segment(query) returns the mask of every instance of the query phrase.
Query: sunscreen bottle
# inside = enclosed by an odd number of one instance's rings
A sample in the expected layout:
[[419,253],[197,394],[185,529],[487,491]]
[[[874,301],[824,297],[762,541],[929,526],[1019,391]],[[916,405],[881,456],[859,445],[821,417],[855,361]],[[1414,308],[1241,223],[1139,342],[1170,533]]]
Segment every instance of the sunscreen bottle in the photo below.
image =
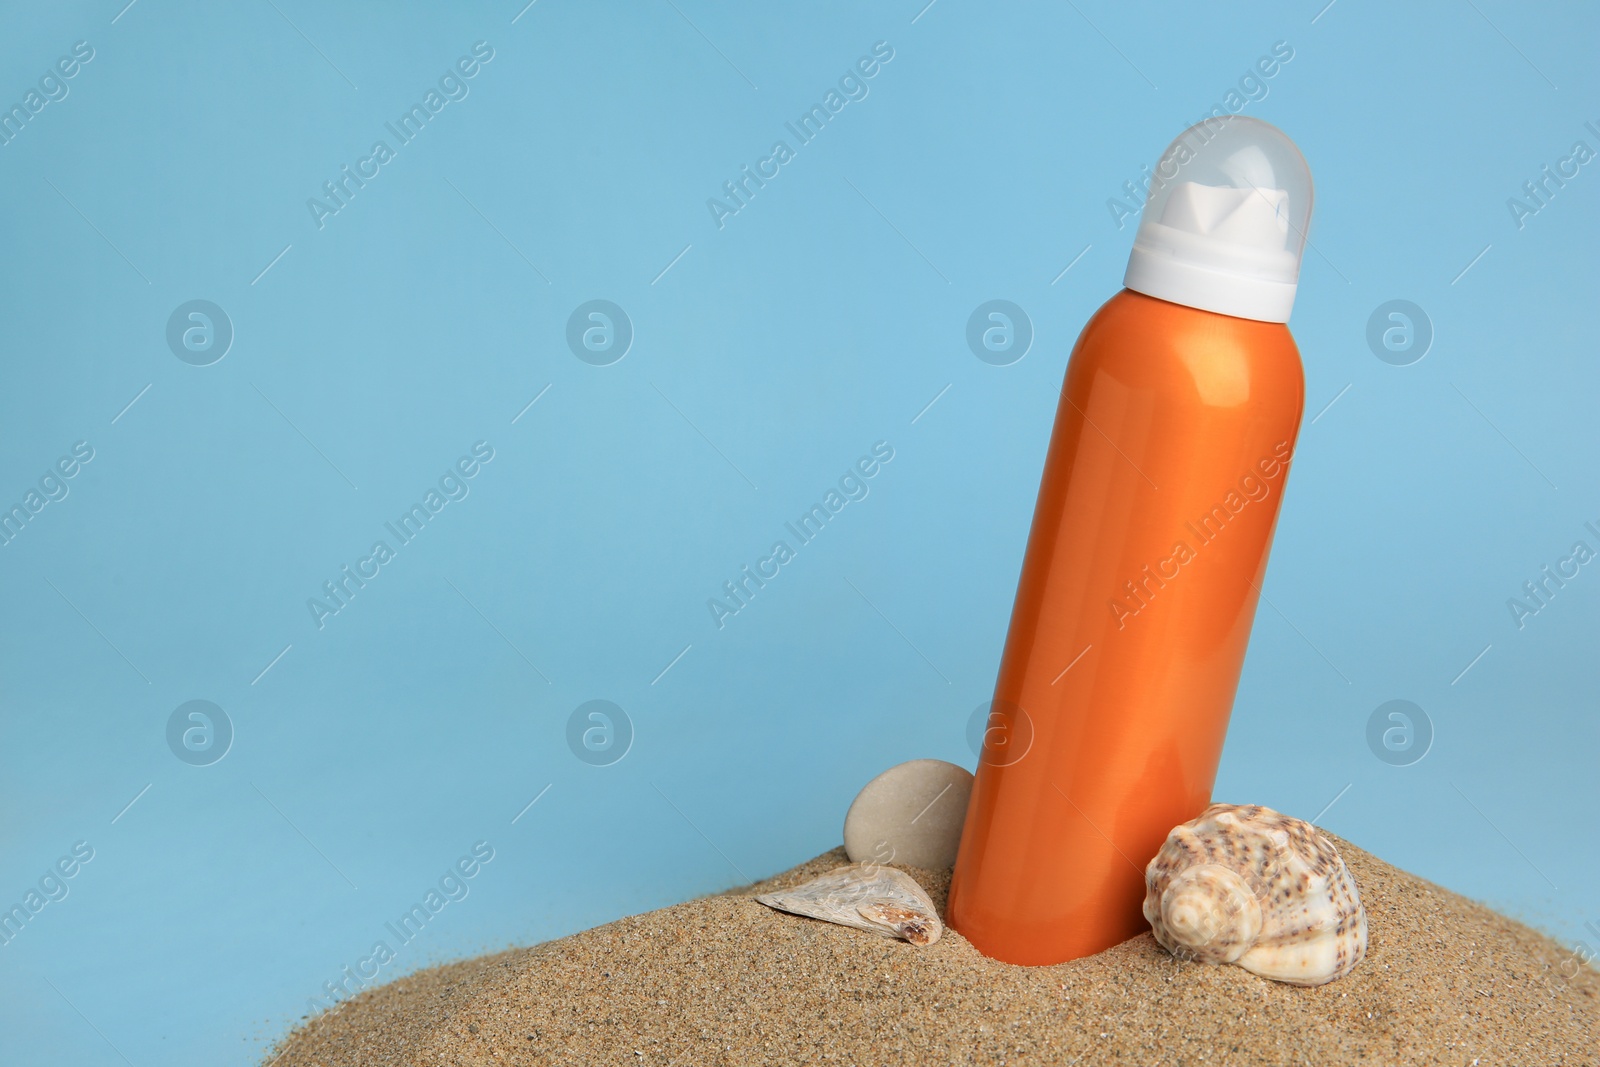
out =
[[1121,291],[1094,314],[1071,351],[948,901],[949,923],[985,954],[1015,964],[1048,965],[1099,952],[1143,932],[1144,867],[1173,827],[1200,814],[1210,798],[1303,408],[1303,371],[1288,326],[1312,204],[1312,180],[1302,155],[1280,130],[1260,120],[1237,116],[1200,122],[1174,141],[1156,166]]

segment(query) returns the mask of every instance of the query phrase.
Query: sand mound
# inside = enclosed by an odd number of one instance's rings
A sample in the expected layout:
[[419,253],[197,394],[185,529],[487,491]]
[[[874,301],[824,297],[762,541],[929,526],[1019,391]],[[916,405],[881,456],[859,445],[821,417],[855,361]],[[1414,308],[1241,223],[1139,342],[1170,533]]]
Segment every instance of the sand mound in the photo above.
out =
[[[752,1065],[757,1064],[1188,1064],[1600,1064],[1600,973],[1579,965],[1569,950],[1510,919],[1338,842],[1369,912],[1370,944],[1367,960],[1345,979],[1312,990],[1274,984],[1235,967],[1177,963],[1147,933],[1095,957],[1052,967],[1020,968],[988,960],[952,930],[928,950],[769,910],[745,897],[800,882],[846,861],[841,848],[748,889],[620,920],[561,940],[424,971],[362,994],[288,1036],[274,1067],[594,1064]],[[943,907],[949,873],[908,869]]]

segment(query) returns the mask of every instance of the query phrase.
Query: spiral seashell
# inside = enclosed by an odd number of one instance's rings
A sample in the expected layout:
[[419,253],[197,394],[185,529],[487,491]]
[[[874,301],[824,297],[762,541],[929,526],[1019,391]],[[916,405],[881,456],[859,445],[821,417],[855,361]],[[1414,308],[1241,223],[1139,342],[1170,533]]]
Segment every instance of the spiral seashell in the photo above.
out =
[[1177,958],[1210,963],[1232,963],[1261,976],[1294,985],[1320,985],[1346,975],[1364,958],[1367,942],[1366,919],[1353,878],[1332,843],[1312,825],[1264,807],[1213,804],[1197,818],[1174,828],[1146,870],[1147,893],[1142,909],[1157,941]]

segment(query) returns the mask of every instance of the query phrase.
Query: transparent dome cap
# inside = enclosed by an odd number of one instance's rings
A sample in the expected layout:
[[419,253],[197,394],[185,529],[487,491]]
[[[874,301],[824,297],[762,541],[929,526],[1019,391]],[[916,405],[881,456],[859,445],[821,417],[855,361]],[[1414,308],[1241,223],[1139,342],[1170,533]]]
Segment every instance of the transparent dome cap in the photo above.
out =
[[1242,318],[1286,323],[1292,309],[1313,201],[1312,181],[1308,165],[1294,143],[1278,127],[1246,116],[1218,116],[1192,126],[1171,143],[1155,167],[1124,281],[1126,287],[1164,300]]

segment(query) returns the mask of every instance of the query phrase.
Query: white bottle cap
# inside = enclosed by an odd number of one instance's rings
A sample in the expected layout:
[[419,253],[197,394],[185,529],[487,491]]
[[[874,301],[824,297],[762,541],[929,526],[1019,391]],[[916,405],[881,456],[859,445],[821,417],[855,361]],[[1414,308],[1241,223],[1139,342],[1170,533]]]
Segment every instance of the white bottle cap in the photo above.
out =
[[1272,322],[1289,321],[1312,207],[1312,179],[1306,162],[1292,141],[1279,129],[1261,120],[1243,116],[1221,116],[1193,125],[1171,144],[1156,166],[1124,280],[1127,288],[1171,302],[1232,316]]

